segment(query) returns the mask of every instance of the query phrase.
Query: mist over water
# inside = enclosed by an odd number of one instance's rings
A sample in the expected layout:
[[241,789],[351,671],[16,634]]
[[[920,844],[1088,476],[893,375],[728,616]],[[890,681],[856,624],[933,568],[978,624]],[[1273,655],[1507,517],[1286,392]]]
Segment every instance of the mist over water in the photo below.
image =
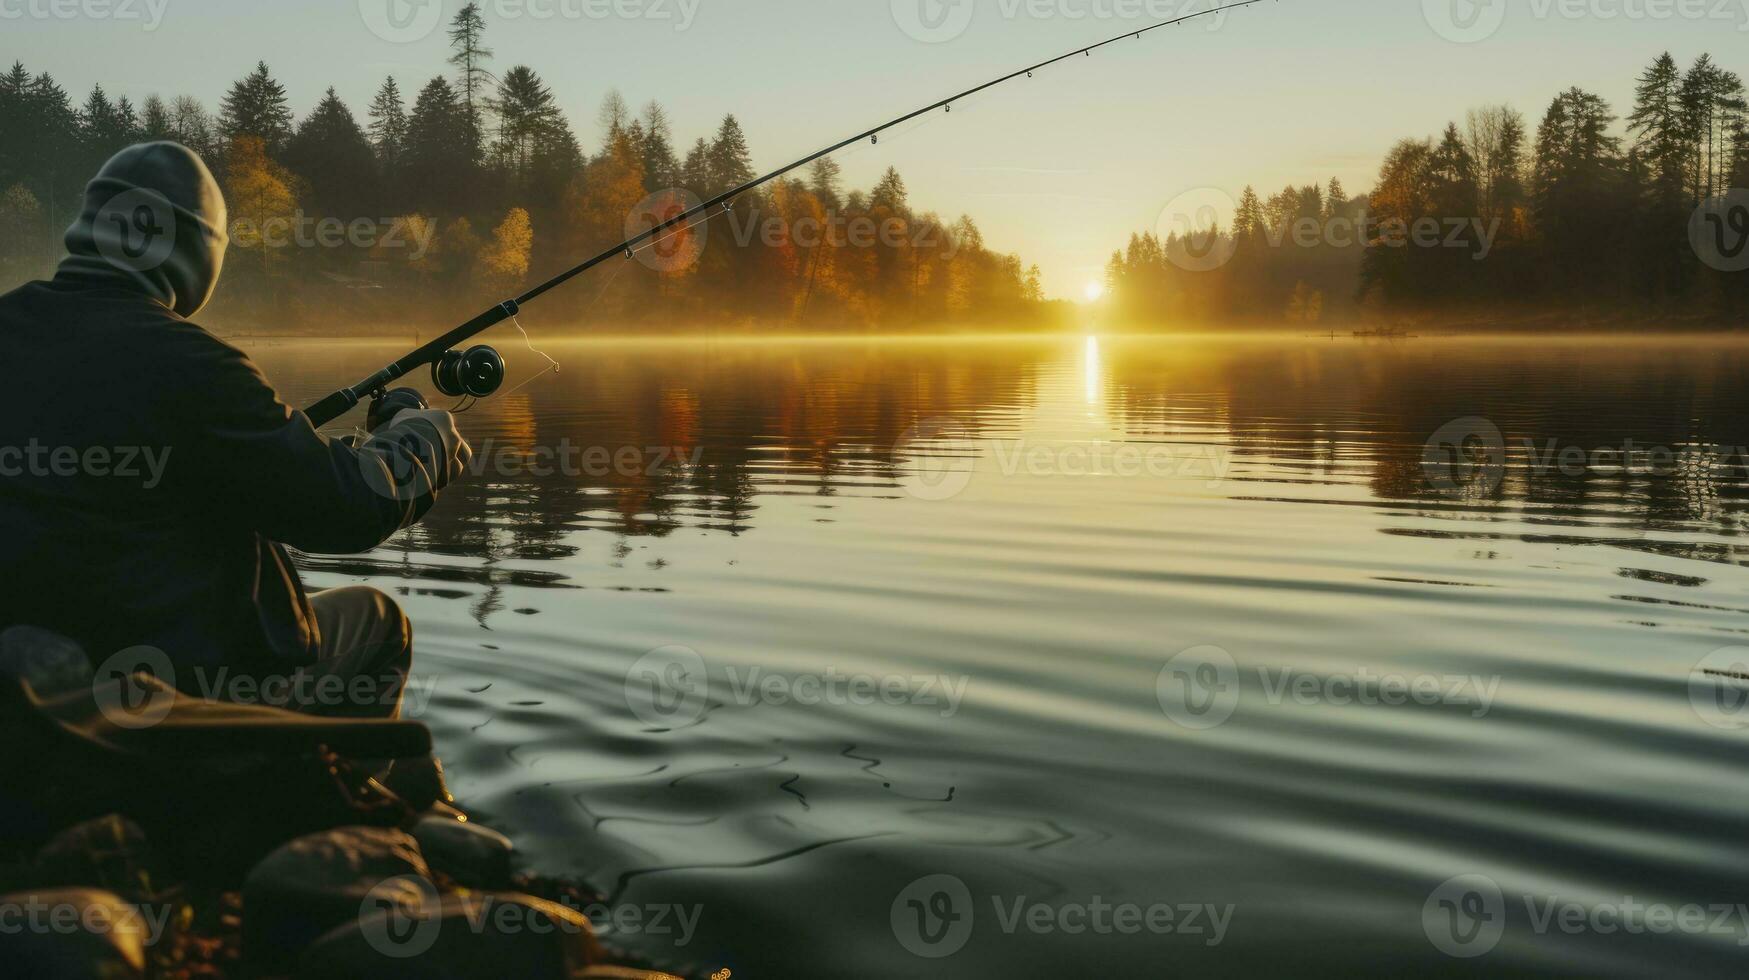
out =
[[[303,561],[314,587],[369,583],[399,596],[417,628],[416,678],[457,795],[544,871],[582,875],[633,914],[604,937],[665,962],[749,976],[1248,975],[1286,961],[1343,974],[1383,966],[1420,973],[1717,974],[1744,962],[1749,786],[1740,776],[1749,715],[1732,678],[1749,649],[1748,345],[1735,341],[1221,339],[1075,336],[1032,339],[542,344],[564,368],[459,417],[484,462],[419,526],[365,557]],[[251,351],[293,404],[303,405],[403,352],[397,345],[257,344]],[[1707,909],[1706,929],[1606,928],[1646,906]],[[538,359],[504,338],[513,387],[535,375]]]

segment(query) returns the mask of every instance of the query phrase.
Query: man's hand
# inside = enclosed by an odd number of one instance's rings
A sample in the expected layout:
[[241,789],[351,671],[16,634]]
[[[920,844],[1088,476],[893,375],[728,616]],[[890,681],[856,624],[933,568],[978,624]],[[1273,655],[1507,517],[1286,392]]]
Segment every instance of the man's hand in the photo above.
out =
[[437,482],[433,490],[442,489],[465,472],[473,459],[471,447],[458,431],[452,414],[448,411],[425,409],[403,409],[395,416],[384,436],[390,431],[405,428],[427,437],[438,450],[440,471],[433,474]]
[[399,388],[391,391],[379,399],[373,400],[369,407],[366,424],[367,431],[373,433],[383,426],[392,422],[399,413],[406,410],[425,410],[429,408],[423,397],[417,390],[410,388]]

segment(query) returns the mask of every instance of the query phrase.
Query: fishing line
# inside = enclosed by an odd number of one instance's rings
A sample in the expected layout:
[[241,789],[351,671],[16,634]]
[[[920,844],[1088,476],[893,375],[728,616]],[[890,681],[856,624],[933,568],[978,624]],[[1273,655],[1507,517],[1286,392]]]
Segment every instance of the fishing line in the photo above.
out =
[[749,181],[637,235],[488,310],[354,385],[334,392],[306,411],[307,420],[319,428],[336,420],[367,398],[380,398],[389,385],[420,366],[433,365],[435,379],[440,372],[450,388],[462,387],[479,396],[494,394],[502,380],[503,363],[494,350],[481,346],[462,353],[454,347],[517,315],[521,307],[615,257],[633,256],[648,242],[666,240],[669,230],[690,228],[700,216],[707,222],[718,211],[730,211],[734,201],[766,184],[818,161],[865,142],[877,146],[881,135],[943,110],[950,115],[955,104],[966,103],[987,91],[1073,59],[1090,57],[1095,51],[1172,26],[1253,6],[1266,0],[1239,0],[1132,30],[1005,75],[909,113],[824,148],[789,165]]

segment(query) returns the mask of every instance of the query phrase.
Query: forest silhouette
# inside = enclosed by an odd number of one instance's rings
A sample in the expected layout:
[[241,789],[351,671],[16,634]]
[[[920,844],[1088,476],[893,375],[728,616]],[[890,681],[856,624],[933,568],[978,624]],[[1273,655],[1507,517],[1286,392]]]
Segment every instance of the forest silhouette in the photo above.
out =
[[[1339,180],[1287,188],[1265,200],[1247,186],[1225,227],[1190,214],[1167,216],[1163,234],[1137,234],[1107,265],[1113,306],[1131,321],[1292,323],[1305,326],[1375,320],[1375,328],[1422,322],[1538,324],[1583,328],[1615,320],[1624,324],[1740,324],[1749,306],[1749,275],[1716,268],[1690,238],[1697,209],[1749,184],[1749,111],[1741,78],[1704,56],[1685,71],[1666,53],[1640,75],[1625,138],[1613,132],[1619,119],[1604,98],[1575,87],[1554,97],[1533,133],[1522,114],[1508,105],[1480,106],[1433,138],[1402,140],[1387,153],[1372,192],[1350,199]],[[1749,241],[1749,200],[1740,192],[1726,212],[1739,220],[1726,230]],[[1719,249],[1743,248],[1741,239]]]
[[[52,76],[16,64],[0,77],[0,281],[15,283],[52,272],[62,230],[77,212],[85,181],[114,151],[139,140],[174,139],[202,153],[226,187],[234,250],[211,320],[230,333],[396,334],[446,324],[755,176],[747,136],[731,113],[710,136],[679,146],[660,103],[635,110],[611,91],[599,111],[603,144],[587,153],[542,77],[522,64],[497,72],[478,4],[467,4],[450,23],[448,69],[411,94],[388,77],[360,119],[331,88],[301,122],[266,63],[236,82],[212,114],[194,96],[114,98],[97,86],[78,107]],[[1749,306],[1749,277],[1710,266],[1689,236],[1696,209],[1749,182],[1749,112],[1741,79],[1705,56],[1685,70],[1667,53],[1643,72],[1624,136],[1603,98],[1575,87],[1554,97],[1536,131],[1509,105],[1480,107],[1433,138],[1402,140],[1388,151],[1372,191],[1350,197],[1339,181],[1287,188],[1266,200],[1246,187],[1226,223],[1168,207],[1159,230],[1138,234],[1109,260],[1105,324],[1393,327],[1434,321],[1592,327],[1614,320],[1681,326],[1739,322]],[[705,230],[678,234],[587,281],[552,315],[580,327],[659,329],[701,325],[775,332],[970,327],[1021,329],[1067,323],[1064,304],[1045,302],[1038,267],[990,250],[971,216],[951,221],[911,208],[902,175],[890,168],[872,189],[849,191],[831,158],[741,197]]]

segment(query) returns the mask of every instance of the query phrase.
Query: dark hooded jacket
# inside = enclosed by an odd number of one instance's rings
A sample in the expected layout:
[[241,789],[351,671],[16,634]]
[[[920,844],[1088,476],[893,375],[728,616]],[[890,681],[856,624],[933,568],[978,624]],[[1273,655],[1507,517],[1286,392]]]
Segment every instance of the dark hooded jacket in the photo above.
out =
[[212,296],[227,247],[225,202],[200,158],[175,143],[131,147],[110,161],[88,188],[84,212],[66,234],[68,256],[51,281],[30,283],[0,298],[0,336],[6,369],[0,399],[0,625],[32,624],[81,640],[96,660],[137,645],[160,648],[179,666],[307,664],[318,650],[318,629],[303,587],[282,543],[313,553],[353,553],[368,550],[422,516],[434,500],[432,475],[444,464],[440,448],[417,439],[371,440],[359,448],[324,436],[282,402],[247,356],[189,321]]

